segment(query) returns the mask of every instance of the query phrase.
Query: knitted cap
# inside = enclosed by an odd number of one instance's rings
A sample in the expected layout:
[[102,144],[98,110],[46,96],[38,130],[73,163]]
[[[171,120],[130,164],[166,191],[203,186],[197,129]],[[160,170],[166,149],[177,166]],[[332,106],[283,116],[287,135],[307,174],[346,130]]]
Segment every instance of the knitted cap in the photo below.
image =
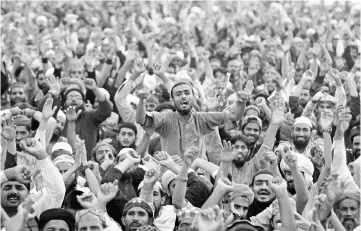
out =
[[148,213],[149,217],[153,218],[153,211],[150,205],[144,200],[140,198],[134,198],[128,202],[125,206],[123,210],[123,212],[122,216],[124,217],[129,210],[134,207],[139,207],[144,209]]

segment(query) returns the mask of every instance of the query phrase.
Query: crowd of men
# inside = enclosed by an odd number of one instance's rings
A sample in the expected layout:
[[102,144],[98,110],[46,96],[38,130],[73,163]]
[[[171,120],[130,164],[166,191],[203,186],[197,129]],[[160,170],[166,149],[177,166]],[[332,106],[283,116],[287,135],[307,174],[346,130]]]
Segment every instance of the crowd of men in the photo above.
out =
[[74,2],[4,1],[1,7],[1,213],[1,230],[12,231],[146,231],[222,231],[253,230],[314,231],[360,231],[360,48],[360,3],[349,1],[331,3],[304,1],[219,1],[164,1],[116,1]]

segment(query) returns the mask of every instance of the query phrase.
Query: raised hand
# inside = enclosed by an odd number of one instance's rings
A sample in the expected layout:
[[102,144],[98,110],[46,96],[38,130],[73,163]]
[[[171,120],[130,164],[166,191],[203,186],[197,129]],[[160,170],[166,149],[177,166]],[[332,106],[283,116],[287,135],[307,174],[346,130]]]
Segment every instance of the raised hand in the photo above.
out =
[[165,70],[163,69],[161,65],[157,64],[154,64],[153,67],[153,72],[158,76],[164,75]]
[[298,163],[297,154],[292,151],[288,145],[284,144],[279,150],[281,154],[283,159],[288,166],[292,169],[296,169],[298,167],[297,164]]
[[336,173],[332,173],[331,176],[329,176],[323,184],[322,187],[321,193],[323,193],[327,196],[327,200],[331,203],[335,203],[339,197],[340,197],[343,192],[345,188],[345,182],[340,180],[339,175]]
[[302,81],[303,79],[305,82],[312,81],[313,79],[313,72],[311,70],[307,70],[303,73],[302,77]]
[[234,188],[234,186],[233,182],[231,182],[228,178],[224,177],[220,177],[217,182],[216,188],[218,189],[216,190],[219,190],[224,194],[232,192]]
[[257,97],[255,101],[256,106],[261,107],[267,104],[266,103],[266,102],[264,97]]
[[269,168],[272,170],[277,170],[278,166],[278,162],[277,159],[278,159],[275,153],[271,151],[268,151],[264,153],[263,158],[264,161],[269,163]]
[[287,184],[285,180],[280,177],[274,177],[268,181],[268,185],[271,189],[278,197],[286,195],[286,196],[288,195],[287,188]]
[[119,157],[119,162],[124,161],[122,160],[128,159],[130,163],[130,164],[135,165],[139,164],[141,159],[139,154],[134,150],[130,150],[129,152],[124,154],[120,156]]
[[55,78],[55,76],[54,75],[47,77],[46,84],[48,85],[49,89],[49,91],[53,97],[56,97],[60,95],[61,88],[61,84],[59,78]]
[[330,66],[327,61],[321,61],[320,67],[320,71],[324,73],[326,73],[330,70]]
[[333,121],[333,116],[334,116],[332,111],[328,109],[326,109],[322,111],[321,114],[319,122],[322,129],[323,130],[329,130],[331,128]]
[[248,80],[246,84],[245,88],[237,93],[238,96],[241,101],[245,101],[245,102],[249,101],[253,90],[254,89],[253,82],[252,80]]
[[350,122],[352,118],[352,115],[345,111],[340,111],[342,112],[338,113],[337,128],[342,134],[348,129]]
[[152,190],[154,185],[158,181],[159,175],[156,169],[153,169],[149,170],[145,173],[143,182],[144,184],[143,188],[146,190]]
[[310,216],[312,221],[311,224],[310,231],[324,231],[324,229],[320,221],[322,216],[324,206],[323,206],[326,202],[326,196],[323,194],[319,194],[321,195],[317,195],[315,199],[316,199],[314,207],[312,208],[310,212],[311,216]]
[[20,141],[20,147],[24,150],[29,154],[40,160],[47,158],[48,156],[45,150],[42,146],[40,142],[34,138],[27,138]]
[[166,151],[159,151],[154,154],[154,160],[159,164],[163,166],[167,167],[175,163],[173,160]]
[[197,147],[193,146],[194,147],[191,147],[187,150],[185,151],[184,156],[184,164],[185,164],[190,167],[196,158],[198,157],[199,151]]
[[144,89],[139,90],[137,94],[138,98],[141,100],[145,100],[149,98],[150,96],[150,90],[147,88],[142,88]]
[[200,54],[200,58],[203,62],[210,59],[209,58],[210,55],[208,51],[205,51]]
[[15,180],[25,184],[27,184],[31,182],[32,173],[30,171],[29,167],[24,165],[18,165],[14,167],[7,169],[5,172],[6,177],[10,180]]
[[146,70],[146,66],[142,60],[137,60],[134,62],[133,71],[134,73],[138,75],[139,75],[145,71]]
[[137,51],[129,50],[127,51],[126,60],[133,61],[135,61],[139,56],[139,55]]
[[272,115],[271,120],[271,124],[277,125],[281,125],[282,124],[284,120],[285,108],[286,108],[284,100],[280,98],[276,98],[271,105]]
[[95,58],[92,56],[88,55],[84,55],[82,58],[83,61],[86,66],[92,68],[95,66]]
[[340,78],[345,81],[349,80],[348,79],[348,72],[347,71],[343,71],[339,73]]
[[235,151],[234,146],[235,145],[232,145],[230,141],[223,140],[223,147],[221,155],[221,161],[224,162],[232,162],[235,158],[237,154]]
[[234,218],[233,214],[230,216],[225,220],[224,221],[223,214],[224,211],[219,208],[218,206],[214,206],[213,208],[208,208],[200,211],[196,216],[196,217],[193,222],[191,227],[196,229],[200,231],[219,231],[226,230],[226,229],[232,222]]
[[97,193],[98,200],[104,203],[105,204],[112,200],[116,195],[118,191],[118,180],[114,180],[114,182],[110,182],[100,185],[100,188],[98,192]]
[[98,88],[94,79],[89,78],[85,78],[84,80],[85,86],[86,88],[93,91]]
[[67,121],[76,121],[79,116],[80,115],[82,111],[81,109],[77,112],[76,113],[76,108],[72,106],[69,106],[64,112],[66,116]]
[[1,134],[5,140],[10,141],[14,140],[16,136],[16,125],[14,125],[14,122],[12,118],[8,119],[5,119],[7,120],[3,121],[1,132]]
[[65,56],[63,52],[61,51],[59,51],[55,53],[54,62],[55,65],[61,65],[64,60]]
[[341,86],[342,84],[341,78],[340,74],[338,70],[334,68],[331,68],[330,72],[330,76],[334,79],[337,86]]
[[313,99],[311,99],[313,103],[315,103],[319,101],[324,95],[324,93],[320,91],[316,93],[312,98]]
[[92,192],[87,192],[89,193],[84,193],[81,195],[77,195],[76,198],[80,205],[85,209],[95,208],[97,202],[97,198],[96,197]]
[[53,116],[57,108],[57,107],[56,105],[53,109],[52,107],[53,103],[53,100],[50,96],[45,102],[45,103],[42,110],[42,116],[43,120],[47,121],[49,118]]

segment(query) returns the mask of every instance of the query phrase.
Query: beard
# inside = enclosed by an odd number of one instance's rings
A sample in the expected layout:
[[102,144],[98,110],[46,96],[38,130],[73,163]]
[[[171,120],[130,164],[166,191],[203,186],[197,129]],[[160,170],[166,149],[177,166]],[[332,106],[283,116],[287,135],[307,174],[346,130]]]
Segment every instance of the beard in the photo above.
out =
[[[291,195],[295,195],[296,194],[295,185],[294,187],[294,182],[292,179],[291,181],[287,181],[287,190]],[[292,185],[290,184],[293,183]]]
[[234,165],[238,168],[240,168],[244,166],[245,162],[244,157],[243,159],[237,158],[236,157],[233,161]]
[[301,99],[300,98],[299,103],[302,107],[305,107],[307,103],[307,101],[303,99]]
[[343,227],[347,230],[345,231],[353,231],[357,226],[357,225],[354,219],[345,219],[342,223]]
[[13,106],[19,103],[26,103],[26,99],[25,98],[21,99],[19,98],[15,98],[15,100],[10,100],[10,105]]
[[20,141],[18,142],[16,142],[16,148],[17,152],[20,152],[24,150],[20,147]]
[[353,155],[355,158],[356,160],[360,155],[360,149],[355,149],[357,150],[353,150]]
[[51,138],[50,142],[57,142],[60,136],[60,132],[55,132],[55,130]]
[[85,53],[76,53],[77,58],[80,59],[84,54]]
[[298,149],[302,149],[306,148],[309,142],[310,138],[311,137],[306,137],[305,139],[301,141],[297,139],[298,138],[294,136],[292,137],[294,146]]

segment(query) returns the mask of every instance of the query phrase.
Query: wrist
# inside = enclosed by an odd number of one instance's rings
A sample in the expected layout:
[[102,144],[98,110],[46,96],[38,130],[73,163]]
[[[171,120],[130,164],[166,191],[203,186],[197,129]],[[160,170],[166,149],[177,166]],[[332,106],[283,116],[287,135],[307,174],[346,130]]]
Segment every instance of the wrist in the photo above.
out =
[[332,127],[330,126],[331,127],[323,128],[322,127],[322,132],[325,133],[331,133],[332,131]]
[[53,98],[58,99],[60,94],[60,93],[52,89],[51,88],[48,92],[52,95]]

